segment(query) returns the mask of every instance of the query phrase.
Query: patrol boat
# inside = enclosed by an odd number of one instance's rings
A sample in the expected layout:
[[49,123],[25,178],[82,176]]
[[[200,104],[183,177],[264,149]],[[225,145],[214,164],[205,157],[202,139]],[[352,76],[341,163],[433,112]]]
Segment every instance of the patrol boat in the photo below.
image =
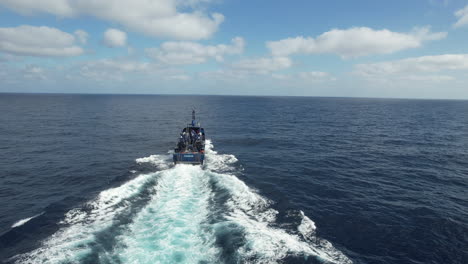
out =
[[182,131],[180,135],[179,140],[176,147],[174,152],[173,157],[174,164],[188,164],[203,165],[204,160],[205,156],[205,134],[204,130],[196,120],[195,115],[195,109],[192,112],[192,119],[191,123],[186,126]]

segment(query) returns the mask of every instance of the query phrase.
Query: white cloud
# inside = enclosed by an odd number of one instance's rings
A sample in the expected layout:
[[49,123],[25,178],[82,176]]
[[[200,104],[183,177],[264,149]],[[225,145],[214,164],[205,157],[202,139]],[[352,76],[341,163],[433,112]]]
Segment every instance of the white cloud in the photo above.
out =
[[7,53],[18,55],[37,56],[76,56],[84,53],[83,49],[75,44],[76,40],[74,36],[70,34],[54,28],[42,26],[40,27],[24,25],[12,28],[0,28],[0,51]]
[[438,82],[451,81],[455,80],[455,77],[447,75],[409,75],[405,76],[402,76],[401,79],[403,80],[421,82],[419,81],[430,82]]
[[103,40],[105,45],[112,48],[113,47],[121,47],[126,45],[127,40],[127,36],[125,32],[115,29],[109,29],[104,32],[104,38]]
[[45,73],[44,69],[41,67],[34,65],[27,65],[22,71],[22,73],[24,78],[33,79],[45,80],[47,79],[44,73]]
[[424,41],[437,40],[445,38],[448,33],[444,32],[432,33],[429,27],[415,28],[411,33],[403,33],[393,32],[386,29],[380,30],[376,30],[365,27],[356,27],[345,30],[336,29],[326,32],[315,38],[309,37],[299,37],[267,42],[267,46],[271,51],[274,56],[288,56],[294,54],[322,54],[327,53],[336,54],[344,58],[350,58],[364,56],[374,54],[387,54],[392,53],[406,49],[420,47]]
[[354,67],[354,74],[369,79],[379,79],[383,80],[394,79],[403,79],[416,81],[421,80],[436,80],[441,81],[454,79],[454,77],[446,74],[446,72],[461,71],[468,71],[468,54],[448,54],[444,55],[427,56],[411,58],[400,60],[367,64],[359,64]]
[[[74,17],[82,15],[89,16],[119,24],[130,30],[142,33],[151,36],[188,40],[205,39],[209,37],[218,30],[218,26],[224,21],[224,16],[218,13],[205,14],[202,8],[197,8],[200,4],[209,1],[199,0],[194,0],[187,3],[177,0],[110,0],[106,1],[84,0],[44,0],[40,1],[32,0],[0,0],[0,4],[22,14],[48,13],[61,17]],[[190,7],[191,12],[187,12]]]
[[76,30],[74,33],[78,39],[78,41],[82,44],[86,44],[87,42],[87,38],[88,40],[89,35],[86,31],[82,30]]
[[178,75],[173,75],[167,76],[167,79],[172,80],[186,81],[191,79],[192,78],[188,75],[182,74]]
[[293,63],[289,57],[263,57],[261,58],[257,58],[243,59],[228,65],[224,68],[212,71],[201,72],[198,74],[202,79],[211,80],[227,81],[238,80],[244,80],[261,77],[265,78],[284,79],[290,78],[291,75],[277,73],[277,71],[283,70],[291,67]]
[[145,62],[141,62],[125,60],[102,59],[98,60],[85,62],[78,68],[77,72],[83,77],[91,79],[104,81],[109,80],[122,80],[124,74],[129,73],[142,73],[149,72],[155,65]]
[[206,62],[208,59],[213,58],[218,61],[223,61],[223,56],[231,54],[240,54],[243,52],[245,43],[242,37],[237,37],[232,40],[232,45],[226,45],[222,44],[218,45],[204,45],[193,42],[165,42],[158,48],[150,48],[145,50],[148,56],[160,62],[167,64],[198,64]]
[[250,73],[246,72],[237,71],[230,69],[219,69],[217,70],[211,71],[207,71],[198,73],[198,76],[202,78],[203,79],[212,81],[214,80],[223,82],[229,80],[246,80]]
[[291,75],[285,74],[273,73],[271,76],[272,78],[280,80],[289,80],[293,77]]
[[170,80],[188,80],[189,76],[183,71],[179,69],[170,68],[150,62],[144,62],[127,58],[120,59],[104,59],[82,62],[72,67],[69,71],[77,74],[72,77],[79,79],[92,80],[107,83],[110,81],[121,81],[132,80],[136,78],[143,83],[145,79],[163,80],[161,79]]
[[231,65],[232,69],[239,71],[254,72],[252,73],[266,74],[271,72],[285,69],[290,68],[293,64],[290,58],[286,57],[270,57],[272,58],[264,57],[266,58],[246,59],[234,63]]
[[298,77],[304,80],[311,81],[324,81],[329,80],[327,81],[334,80],[336,79],[330,75],[330,74],[326,72],[316,71],[311,71],[307,72],[300,72],[298,73]]
[[[38,81],[48,81],[48,72],[45,68],[35,65],[30,64],[26,65],[4,64],[0,63],[0,82],[7,84],[21,84],[32,83],[36,85]],[[0,87],[1,88],[5,88],[7,87]]]
[[133,67],[130,65],[124,65],[120,66],[116,65],[107,65],[104,63],[86,63],[80,67],[78,72],[73,74],[73,78],[89,80],[100,82],[119,81],[124,81],[128,73],[135,73],[125,68],[126,67]]
[[39,1],[31,0],[1,0],[0,3],[1,4],[15,11],[24,15],[30,15],[37,12],[49,13],[57,15],[61,17],[68,17],[74,15],[74,10],[70,5],[68,1],[60,0],[43,0]]
[[463,8],[455,12],[455,15],[458,19],[456,23],[453,26],[457,28],[463,26],[468,25],[468,5]]
[[317,82],[328,81],[332,81],[337,80],[330,73],[318,71],[308,71],[306,72],[300,72],[292,74],[282,74],[274,73],[271,75],[274,79],[291,81],[294,80],[300,80],[308,82]]

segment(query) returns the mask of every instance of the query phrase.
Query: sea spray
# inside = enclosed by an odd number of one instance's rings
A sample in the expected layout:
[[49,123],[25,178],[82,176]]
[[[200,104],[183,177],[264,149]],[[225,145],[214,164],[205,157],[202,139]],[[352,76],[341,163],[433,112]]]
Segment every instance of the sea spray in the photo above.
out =
[[11,228],[15,228],[23,225],[33,219],[43,214],[45,212],[41,212],[41,213],[34,215],[34,216],[19,220],[12,225]]

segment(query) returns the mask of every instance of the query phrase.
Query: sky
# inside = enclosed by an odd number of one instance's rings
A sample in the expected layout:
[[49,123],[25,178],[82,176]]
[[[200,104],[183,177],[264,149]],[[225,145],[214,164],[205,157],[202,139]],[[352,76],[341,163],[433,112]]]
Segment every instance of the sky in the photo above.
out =
[[322,96],[405,98],[468,99],[468,0],[326,0],[294,0],[288,1],[258,0],[250,1],[228,0],[0,0],[0,92],[30,93],[198,94],[239,95]]

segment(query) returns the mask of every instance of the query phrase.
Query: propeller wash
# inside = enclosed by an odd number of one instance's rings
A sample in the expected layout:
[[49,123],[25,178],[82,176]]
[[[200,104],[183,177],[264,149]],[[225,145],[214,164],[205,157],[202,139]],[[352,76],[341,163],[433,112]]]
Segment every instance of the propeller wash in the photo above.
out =
[[118,187],[107,189],[80,207],[67,212],[55,233],[43,241],[40,247],[30,252],[12,257],[9,261],[15,263],[282,263],[286,260],[297,260],[294,262],[353,263],[329,242],[316,236],[315,223],[300,211],[296,212],[298,222],[293,224],[294,228],[282,229],[276,222],[277,211],[271,207],[273,202],[263,197],[235,176],[236,157],[232,155],[220,154],[213,150],[213,146],[210,140],[206,140],[205,153],[205,167],[182,164],[174,165],[170,155],[153,155],[149,157],[137,159],[136,163],[151,163],[158,172],[141,174]]

